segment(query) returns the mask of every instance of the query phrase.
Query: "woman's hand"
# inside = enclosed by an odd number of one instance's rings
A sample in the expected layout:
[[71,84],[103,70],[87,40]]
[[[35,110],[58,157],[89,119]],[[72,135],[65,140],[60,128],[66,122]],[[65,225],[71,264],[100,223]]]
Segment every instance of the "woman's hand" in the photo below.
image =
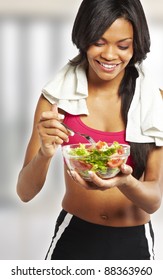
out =
[[62,124],[63,119],[64,115],[59,114],[56,104],[52,106],[44,97],[45,96],[41,95],[36,108],[35,113],[33,128],[32,134],[27,148],[24,162],[23,166],[19,174],[17,186],[17,192],[22,201],[27,202],[34,198],[40,191],[44,185],[49,167],[52,157],[55,153],[59,145],[63,143],[63,141],[68,141],[69,133],[66,129]]
[[41,148],[40,148],[43,155],[47,157],[52,157],[54,154],[58,146],[64,142],[68,142],[69,132],[61,123],[62,120],[63,122],[64,117],[65,116],[58,113],[57,105],[55,104],[54,104],[51,111],[46,111],[41,114],[40,120],[38,124],[37,123],[37,128],[40,140]]
[[128,183],[128,180],[132,173],[132,167],[126,164],[122,164],[120,168],[121,172],[116,176],[114,178],[106,179],[102,179],[93,172],[88,172],[90,173],[91,181],[92,182],[83,180],[81,177],[77,172],[73,171],[68,171],[69,175],[75,180],[75,182],[80,184],[83,187],[90,189],[106,190],[106,189],[115,187],[119,187]]

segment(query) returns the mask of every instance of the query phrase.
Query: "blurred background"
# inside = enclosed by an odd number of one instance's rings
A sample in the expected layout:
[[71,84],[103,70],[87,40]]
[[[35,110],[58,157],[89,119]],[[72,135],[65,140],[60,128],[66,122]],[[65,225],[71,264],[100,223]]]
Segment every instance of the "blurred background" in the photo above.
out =
[[[52,78],[61,67],[70,59],[77,54],[77,51],[71,42],[71,30],[76,13],[82,0],[34,0],[30,1],[26,0],[0,0],[0,260],[13,260],[44,259],[45,255],[50,243],[53,232],[56,219],[61,208],[61,202],[64,191],[64,184],[62,170],[63,169],[60,150],[58,152],[56,159],[52,161],[45,185],[43,189],[37,197],[28,203],[21,202],[16,193],[16,186],[18,174],[22,166],[25,152],[31,133],[35,108],[43,86],[48,80]],[[156,76],[163,89],[163,12],[161,0],[142,0],[148,21],[151,34],[152,43],[151,52],[146,62]],[[163,223],[162,219],[163,209],[163,205],[156,213],[152,215],[153,225],[155,232],[155,250],[157,259],[163,260],[163,244],[162,240],[163,232]]]

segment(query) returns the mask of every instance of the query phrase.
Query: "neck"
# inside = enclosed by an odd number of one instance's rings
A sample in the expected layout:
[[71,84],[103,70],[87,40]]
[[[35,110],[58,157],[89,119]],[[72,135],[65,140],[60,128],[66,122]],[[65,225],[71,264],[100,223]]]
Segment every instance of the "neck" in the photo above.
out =
[[95,95],[99,93],[101,94],[99,95],[105,94],[106,96],[106,94],[110,96],[111,95],[118,95],[120,84],[122,80],[124,75],[124,71],[119,74],[119,75],[114,78],[110,80],[103,80],[98,77],[97,76],[95,73],[90,70],[88,70],[88,80],[89,92],[91,92]]

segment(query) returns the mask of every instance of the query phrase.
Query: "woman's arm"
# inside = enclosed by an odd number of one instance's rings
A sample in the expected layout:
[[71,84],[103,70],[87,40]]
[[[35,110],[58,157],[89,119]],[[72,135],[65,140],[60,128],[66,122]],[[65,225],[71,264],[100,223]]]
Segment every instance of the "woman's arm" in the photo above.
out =
[[63,142],[68,140],[68,132],[61,123],[62,115],[59,114],[56,106],[50,104],[42,95],[38,102],[36,109],[34,120],[32,135],[28,145],[23,166],[20,172],[18,177],[17,188],[17,192],[22,201],[27,202],[33,198],[42,188],[44,184],[49,166],[50,162],[52,158],[55,154],[59,144],[62,144]]
[[132,175],[129,175],[127,179],[127,183],[118,187],[123,194],[125,195],[134,203],[139,207],[146,211],[146,212],[150,214],[155,212],[160,206],[162,198],[163,186],[163,147],[161,147],[151,152],[147,162],[147,166],[144,175],[144,179],[143,181],[135,179]]
[[[145,171],[143,180],[139,180],[135,179],[132,175],[132,168],[127,165],[122,165],[121,169],[122,173],[114,178],[106,180],[103,180],[93,173],[90,174],[92,181],[95,185],[97,189],[103,191],[106,189],[116,187],[129,199],[137,206],[145,211],[150,214],[156,211],[160,206],[162,197],[163,187],[163,146],[152,151],[148,159],[147,166]],[[72,176],[74,180],[83,186],[83,187],[91,189],[92,187],[92,182],[90,187],[89,183],[83,180],[77,173],[73,171],[70,175]]]

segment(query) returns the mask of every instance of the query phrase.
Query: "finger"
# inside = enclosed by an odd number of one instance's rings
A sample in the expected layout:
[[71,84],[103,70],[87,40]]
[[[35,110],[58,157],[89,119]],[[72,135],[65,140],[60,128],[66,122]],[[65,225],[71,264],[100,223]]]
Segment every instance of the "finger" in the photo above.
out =
[[50,129],[54,130],[55,128],[57,131],[58,134],[58,130],[59,130],[65,133],[66,134],[68,134],[68,132],[66,128],[56,119],[46,119],[48,120],[40,121],[38,124],[38,126],[41,128]]
[[68,173],[74,181],[82,186],[82,187],[89,188],[89,186],[87,182],[83,179],[81,177],[78,173],[73,170],[67,170]]
[[61,129],[62,127],[59,121],[55,119],[46,119],[48,120],[44,120],[44,122],[42,121],[41,120],[40,125],[44,127],[45,128],[50,128],[54,129],[52,128]]
[[56,114],[58,120],[63,120],[65,116],[64,115],[59,113],[58,110],[57,104],[55,102],[52,106],[51,111]]
[[63,142],[63,138],[62,140],[59,136],[54,136],[54,144],[59,145],[63,144],[64,140]]
[[46,111],[42,112],[41,116],[40,117],[40,121],[51,119],[56,119],[60,121],[61,121],[63,120],[65,116],[62,114],[58,113],[58,109],[56,104],[53,104],[50,111]]
[[128,175],[132,174],[133,170],[132,167],[126,164],[122,164],[120,168],[121,172],[126,175]]
[[64,132],[57,128],[41,127],[43,126],[39,125],[37,127],[39,136],[43,139],[47,139],[51,137],[51,139],[56,139],[55,137],[59,138],[60,139],[59,144],[63,143],[64,142],[69,142],[69,135],[66,134],[66,132]]
[[108,188],[109,187],[104,186],[103,188],[102,186],[100,187],[94,182],[90,179],[90,181],[86,181],[83,179],[82,178],[78,173],[72,170],[69,172],[68,172],[71,177],[72,177],[75,182],[79,184],[83,187],[90,190],[90,189],[93,190],[98,190],[96,189],[104,190]]
[[89,173],[91,180],[94,184],[98,186],[99,189],[106,189],[115,187],[117,184],[117,179],[116,177],[105,180],[106,179],[102,179],[98,176],[97,176],[95,172],[89,171]]
[[38,132],[41,137],[52,136],[58,136],[60,139],[59,144],[61,144],[61,142],[69,142],[69,135],[70,135],[66,128],[58,121],[58,120],[54,119],[47,120],[41,121],[37,124],[37,128]]
[[42,145],[46,148],[54,147],[59,145],[63,144],[63,140],[57,136],[48,136],[50,137],[43,138],[41,142],[42,142]]
[[59,138],[61,138],[59,139],[63,142],[69,142],[69,135],[68,135],[64,132],[60,131],[62,130],[56,129],[48,129],[47,128],[46,133],[48,136],[53,136]]
[[40,121],[52,119],[57,119],[58,118],[58,114],[54,113],[56,112],[50,111],[44,111],[46,112],[42,112],[40,117]]
[[73,171],[71,169],[67,169],[67,172],[70,177],[75,181],[77,182],[75,176],[73,175]]

